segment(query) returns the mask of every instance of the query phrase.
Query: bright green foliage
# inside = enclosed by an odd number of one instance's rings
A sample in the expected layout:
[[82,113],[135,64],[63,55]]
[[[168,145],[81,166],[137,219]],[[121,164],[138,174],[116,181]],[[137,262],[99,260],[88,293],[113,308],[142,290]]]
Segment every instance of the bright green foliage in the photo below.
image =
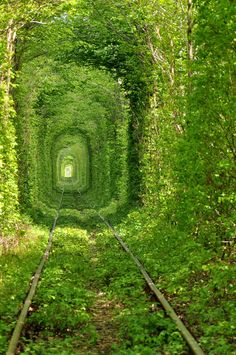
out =
[[235,173],[235,112],[236,107],[235,98],[236,88],[235,73],[235,62],[236,58],[235,49],[236,10],[234,2],[228,1],[217,2],[211,1],[196,3],[196,19],[197,25],[193,33],[194,44],[196,48],[195,59],[192,65],[192,76],[190,80],[190,89],[187,99],[187,108],[184,126],[184,134],[178,145],[177,152],[179,156],[177,165],[180,187],[178,193],[180,204],[178,217],[181,224],[190,225],[197,229],[197,233],[205,245],[209,245],[215,248],[219,247],[221,241],[228,241],[227,252],[231,252],[230,244],[235,231]]
[[18,199],[17,176],[17,166],[15,150],[16,143],[15,140],[15,129],[12,122],[13,110],[9,108],[9,112],[7,114],[8,109],[5,105],[7,97],[1,89],[0,106],[4,108],[0,111],[0,119],[1,123],[0,132],[0,168],[1,172],[0,181],[0,223],[1,227],[0,231],[0,235],[5,236],[12,234],[16,227],[16,223],[19,219],[17,208],[18,206]]
[[96,243],[100,256],[98,259],[98,276],[100,273],[101,282],[106,282],[106,286],[101,288],[109,294],[109,298],[117,298],[124,306],[123,310],[117,312],[116,318],[119,323],[119,332],[121,343],[116,347],[114,353],[121,354],[157,354],[164,352],[174,354],[185,353],[186,347],[181,336],[170,319],[166,317],[162,309],[159,309],[158,305],[155,301],[151,303],[151,295],[148,296],[149,302],[147,302],[147,294],[143,289],[145,284],[137,268],[133,262],[121,248],[108,229],[96,235]]
[[[79,68],[71,64],[61,66],[56,62],[46,61],[44,57],[29,64],[22,69],[22,77],[17,96],[19,104],[19,152],[27,152],[21,155],[21,184],[22,202],[42,211],[45,205],[51,207],[56,206],[63,183],[58,184],[60,164],[60,154],[64,154],[73,144],[78,144],[77,148],[71,148],[70,154],[74,154],[78,167],[78,182],[65,187],[64,208],[90,207],[95,205],[102,206],[109,202],[111,198],[118,199],[122,203],[126,202],[127,186],[126,148],[127,144],[127,115],[125,111],[125,102],[118,86],[108,74],[95,70]],[[32,77],[37,66],[37,74]],[[40,158],[35,160],[35,155]]]
[[[10,335],[14,329],[16,318],[29,286],[29,281],[31,278],[33,273],[38,265],[45,247],[48,234],[47,230],[35,226],[30,229],[27,229],[19,235],[17,239],[12,238],[11,243],[14,245],[9,245],[9,237],[6,243],[5,253],[1,248],[0,253],[1,253],[0,270],[0,296],[1,300],[0,307],[0,348],[2,353],[5,353]],[[7,251],[6,247],[11,247],[11,252]]]
[[[64,74],[70,71],[75,74],[77,69],[70,64],[62,65],[68,60],[109,70],[122,84],[130,101],[131,117],[129,125],[127,152],[129,174],[128,191],[130,196],[138,195],[144,204],[159,209],[166,219],[193,232],[202,230],[201,239],[206,238],[204,230],[221,237],[213,237],[213,244],[227,233],[227,240],[232,239],[234,191],[234,162],[235,158],[234,135],[235,88],[234,43],[235,10],[231,1],[225,1],[220,4],[208,3],[207,7],[197,2],[192,13],[188,14],[185,2],[167,2],[155,1],[148,5],[144,2],[122,1],[109,3],[100,1],[84,1],[60,9],[66,12],[54,22],[39,26],[23,27],[19,33],[17,56],[18,66],[23,68],[22,85],[26,85],[31,92],[29,106],[26,97],[21,95],[18,101],[24,101],[31,119],[35,115],[35,119],[60,115],[73,115],[71,108],[77,106],[72,99],[73,90],[78,91]],[[41,166],[31,168],[30,160],[39,152],[33,137],[29,142],[27,137],[32,124],[21,122],[26,110],[20,108],[18,141],[20,146],[19,152],[27,156],[30,141],[31,156],[20,162],[24,171],[20,175],[20,192],[24,203],[30,198],[31,204],[43,199],[46,177],[42,178],[35,172],[49,171],[50,162],[45,145],[50,149],[52,141],[39,142],[40,156],[47,154]],[[110,184],[126,161],[122,158],[118,165],[108,163],[113,161],[111,151],[119,124],[114,128],[111,123],[105,135],[96,131],[102,141],[109,135],[110,146],[101,153],[103,157],[111,154],[105,163],[98,156],[96,178],[97,199],[103,195],[103,203],[107,203],[119,185],[125,185],[125,178],[120,182]],[[93,94],[89,101],[83,97],[83,109],[90,118],[95,114],[98,105],[90,102],[98,100]],[[33,130],[41,138],[50,128],[44,124],[41,128],[35,123]],[[187,41],[191,41],[194,51],[194,61],[189,60]],[[111,114],[118,116],[120,95],[113,94],[118,109]],[[27,79],[33,73],[40,83]],[[179,208],[172,209],[173,203],[177,199]],[[92,94],[90,90],[84,93],[86,97]],[[59,108],[62,103],[68,113]],[[187,23],[187,15],[194,18]],[[102,185],[101,181],[107,181],[107,186]],[[40,71],[35,75],[35,71],[39,66]],[[98,169],[103,164],[103,173]],[[114,170],[109,177],[109,169]],[[191,22],[196,24],[189,29]],[[85,110],[86,103],[91,107]],[[100,130],[104,132],[101,122]],[[191,37],[186,35],[190,31]]]
[[[75,19],[75,42],[76,48],[72,53],[73,58],[80,60],[88,60],[95,65],[104,65],[122,78],[130,100],[133,115],[132,124],[132,152],[138,151],[138,160],[130,161],[131,169],[139,169],[139,174],[131,174],[137,184],[141,180],[141,199],[152,210],[157,208],[165,220],[178,225],[183,229],[198,236],[203,245],[221,250],[222,254],[231,253],[234,246],[235,214],[235,41],[235,6],[232,1],[216,2],[196,2],[192,13],[187,14],[187,6],[183,3],[154,1],[149,5],[125,2],[113,2],[111,7],[100,1],[99,6],[91,1],[86,9],[86,27],[80,27],[82,22]],[[192,45],[194,54],[188,53],[187,41]],[[187,16],[193,16],[188,23]]]
[[0,223],[1,227],[0,234],[4,237],[12,234],[16,226],[18,220],[18,192],[17,181],[18,175],[17,168],[16,145],[16,135],[13,120],[15,116],[14,103],[12,99],[12,91],[14,87],[13,80],[15,75],[13,66],[17,67],[14,56],[16,43],[17,33],[20,28],[34,26],[34,23],[53,15],[58,8],[58,4],[62,4],[66,1],[60,0],[55,0],[50,2],[46,1],[37,2],[39,1],[11,0],[13,1],[3,1],[0,5]]
[[[43,9],[37,7],[36,2],[15,1],[10,13],[6,14],[7,2],[0,5],[1,43],[0,50],[1,74],[0,149],[1,184],[0,209],[5,234],[14,223],[18,203],[17,178],[21,205],[36,217],[51,219],[60,195],[62,171],[71,159],[75,174],[66,188],[61,217],[62,222],[80,221],[96,223],[94,207],[100,208],[104,215],[115,214],[120,205],[138,200],[145,209],[131,214],[123,228],[136,237],[128,239],[156,279],[158,284],[170,294],[176,306],[187,320],[209,353],[234,353],[235,349],[233,344],[235,316],[232,301],[235,297],[235,289],[233,285],[235,249],[235,130],[236,94],[235,52],[236,8],[233,0],[184,1],[82,0],[43,3]],[[138,322],[136,317],[145,310],[137,306],[137,313],[126,313],[122,319],[129,329],[127,342],[121,352],[127,353],[127,343],[131,344],[136,353],[152,353],[145,347],[150,340],[144,330],[142,338],[135,337],[135,332],[154,327],[151,318],[149,324],[144,317]],[[6,27],[11,30],[11,43],[16,29],[18,38],[14,65],[19,72],[17,87],[13,92],[17,117],[13,125],[12,74],[14,42],[7,51]],[[129,286],[134,280],[132,274],[110,283],[119,295],[133,292]],[[110,252],[99,272],[110,278],[110,269],[118,273]],[[172,353],[181,353],[181,345],[174,341],[174,345],[166,350]],[[17,172],[15,141],[19,144],[17,149],[19,172]],[[35,23],[35,18],[41,21],[40,25]],[[163,341],[158,337],[156,345]],[[160,321],[165,328],[165,319]],[[120,268],[125,268],[116,261]]]
[[228,263],[220,259],[216,252],[204,248],[200,242],[189,237],[186,233],[181,231],[177,228],[162,222],[160,217],[148,210],[132,212],[120,226],[120,232],[124,237],[125,241],[144,265],[159,288],[171,298],[171,303],[178,314],[183,316],[188,327],[197,338],[207,354],[219,354],[223,353],[234,354],[236,350],[233,340],[235,332],[236,314],[234,303],[236,291],[235,284],[236,268],[232,258]]
[[[183,340],[170,319],[166,317],[155,301],[150,301],[149,296],[144,290],[144,283],[139,272],[134,264],[119,246],[109,230],[101,229],[99,233],[89,235],[85,230],[73,228],[60,228],[55,232],[52,252],[43,274],[27,320],[21,342],[22,354],[36,354],[40,353],[55,354],[70,354],[76,352],[90,354],[98,354],[102,342],[106,343],[108,353],[121,354],[156,354],[164,352],[174,354],[185,353],[186,347]],[[99,339],[101,324],[96,324],[96,316],[93,309],[100,306],[95,304],[101,295],[104,299],[104,314],[107,306],[111,304],[110,316],[103,316],[104,327],[113,327],[115,334],[116,341],[113,345],[110,339]],[[13,287],[13,279],[8,280],[8,287]],[[12,320],[12,313],[7,316]],[[2,331],[3,335],[6,331],[3,327]],[[15,290],[11,295],[15,295]],[[28,265],[29,268],[34,266]]]
[[17,185],[17,167],[15,149],[16,142],[15,141],[15,129],[13,123],[13,119],[15,115],[11,93],[11,86],[12,70],[11,65],[13,54],[13,45],[15,33],[15,29],[11,27],[11,24],[5,29],[4,19],[0,15],[0,28],[4,29],[3,34],[0,34],[0,58],[1,62],[0,69],[0,226],[0,235],[5,236],[13,232],[17,219],[18,192]]

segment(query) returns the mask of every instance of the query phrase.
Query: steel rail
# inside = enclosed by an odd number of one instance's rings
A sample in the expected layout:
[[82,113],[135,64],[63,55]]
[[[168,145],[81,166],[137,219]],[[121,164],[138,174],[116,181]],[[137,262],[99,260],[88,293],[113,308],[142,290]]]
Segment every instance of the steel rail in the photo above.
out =
[[26,298],[22,309],[19,316],[15,327],[9,343],[8,349],[6,355],[13,355],[15,354],[20,337],[29,309],[38,284],[39,280],[41,274],[46,261],[47,261],[52,244],[52,239],[59,215],[59,213],[62,203],[64,192],[64,187],[63,189],[58,208],[56,212],[56,215],[54,219],[53,225],[50,231],[48,242],[46,249],[43,255],[35,273],[33,277],[31,285],[28,294]]
[[185,340],[188,345],[192,351],[196,355],[204,355],[204,353],[200,346],[193,336],[186,327],[170,304],[165,297],[161,292],[156,286],[142,264],[136,256],[132,252],[127,245],[109,222],[108,223],[102,215],[98,211],[97,213],[100,218],[107,226],[113,233],[115,237],[121,245],[123,249],[127,252],[139,269],[146,281],[149,287],[153,292],[163,307],[167,314],[173,321]]

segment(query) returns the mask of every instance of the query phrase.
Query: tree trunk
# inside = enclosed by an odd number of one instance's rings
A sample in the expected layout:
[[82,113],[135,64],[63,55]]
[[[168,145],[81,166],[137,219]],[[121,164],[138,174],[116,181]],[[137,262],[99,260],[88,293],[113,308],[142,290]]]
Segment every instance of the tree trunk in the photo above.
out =
[[188,76],[191,77],[192,75],[191,67],[191,63],[193,59],[193,47],[192,38],[193,20],[193,0],[188,0],[187,17],[187,36],[188,54],[188,59],[189,63]]
[[0,221],[1,229],[0,234],[5,235],[9,235],[14,228],[17,218],[18,195],[17,178],[17,169],[16,152],[15,148],[16,144],[16,138],[14,125],[12,121],[12,116],[14,116],[14,110],[11,97],[11,88],[13,59],[15,47],[16,31],[13,20],[9,20],[7,28],[5,32],[5,49],[4,62],[2,65],[2,71],[0,81],[0,169]]

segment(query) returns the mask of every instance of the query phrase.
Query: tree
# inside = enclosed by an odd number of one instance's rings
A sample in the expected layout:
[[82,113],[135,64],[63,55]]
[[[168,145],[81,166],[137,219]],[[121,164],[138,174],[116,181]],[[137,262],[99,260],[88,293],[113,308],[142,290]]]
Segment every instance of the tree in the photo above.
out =
[[62,0],[54,0],[49,2],[45,1],[35,1],[13,0],[11,1],[4,1],[0,6],[0,38],[1,42],[0,49],[0,57],[1,61],[0,72],[0,165],[1,169],[0,176],[0,183],[1,187],[0,194],[0,222],[3,235],[8,234],[17,221],[18,192],[17,183],[17,176],[16,141],[14,123],[15,112],[12,97],[12,91],[13,85],[12,80],[15,76],[14,69],[14,58],[17,35],[18,31],[25,26],[31,26],[39,23],[44,19],[53,16],[58,9],[58,6],[66,2]]

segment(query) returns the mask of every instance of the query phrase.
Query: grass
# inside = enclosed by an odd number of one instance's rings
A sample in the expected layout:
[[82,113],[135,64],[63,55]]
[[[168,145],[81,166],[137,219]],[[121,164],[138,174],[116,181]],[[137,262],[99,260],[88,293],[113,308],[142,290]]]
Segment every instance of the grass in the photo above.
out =
[[[153,296],[147,289],[145,283],[135,265],[123,251],[108,229],[99,225],[89,230],[79,228],[65,227],[57,228],[54,236],[53,247],[31,307],[18,349],[23,354],[97,354],[101,353],[114,354],[150,355],[155,354],[188,354],[189,352],[184,342],[171,320],[167,317]],[[235,287],[236,267],[233,257],[222,260],[215,251],[206,248],[195,238],[180,230],[175,226],[161,222],[145,210],[134,210],[116,227],[133,252],[137,255],[162,291],[193,334],[198,340],[207,354],[236,354],[235,340],[236,320],[235,301],[236,291]],[[0,346],[4,353],[18,313],[26,294],[29,282],[39,262],[48,237],[48,230],[33,226],[23,234],[14,247],[1,255],[0,314]]]
[[[151,294],[145,290],[145,284],[134,264],[118,245],[116,241],[109,231],[100,227],[90,233],[82,229],[65,227],[56,229],[52,252],[45,268],[28,316],[20,342],[18,350],[23,354],[97,354],[101,353],[124,354],[188,354],[186,346],[171,320],[164,313]],[[15,320],[16,312],[10,312],[8,316],[8,322],[4,317],[3,325],[9,323],[11,327],[7,330],[2,327],[2,333],[5,340],[3,349],[6,348],[6,340]],[[18,292],[14,292],[18,300],[14,307],[19,307],[24,297],[25,287],[18,285]],[[21,275],[25,272],[27,261],[22,264]],[[35,267],[31,264],[27,266],[30,274]],[[11,270],[14,270],[16,265],[11,264]],[[5,290],[4,299],[9,297]],[[32,247],[31,252],[37,249]],[[37,239],[40,244],[41,239]]]
[[163,291],[177,312],[185,321],[192,332],[198,339],[207,354],[236,354],[236,312],[235,308],[236,292],[235,280],[236,276],[236,266],[234,257],[222,260],[216,252],[202,246],[196,237],[190,236],[176,227],[162,222],[155,216],[144,210],[134,211],[117,227],[127,243],[143,263],[155,281],[156,285]]
[[5,352],[10,334],[14,328],[17,315],[27,292],[31,278],[36,268],[40,261],[48,236],[48,230],[34,226],[30,228],[27,228],[21,236],[11,240],[8,251],[6,248],[1,250],[0,265],[0,344],[0,348],[3,354]]

